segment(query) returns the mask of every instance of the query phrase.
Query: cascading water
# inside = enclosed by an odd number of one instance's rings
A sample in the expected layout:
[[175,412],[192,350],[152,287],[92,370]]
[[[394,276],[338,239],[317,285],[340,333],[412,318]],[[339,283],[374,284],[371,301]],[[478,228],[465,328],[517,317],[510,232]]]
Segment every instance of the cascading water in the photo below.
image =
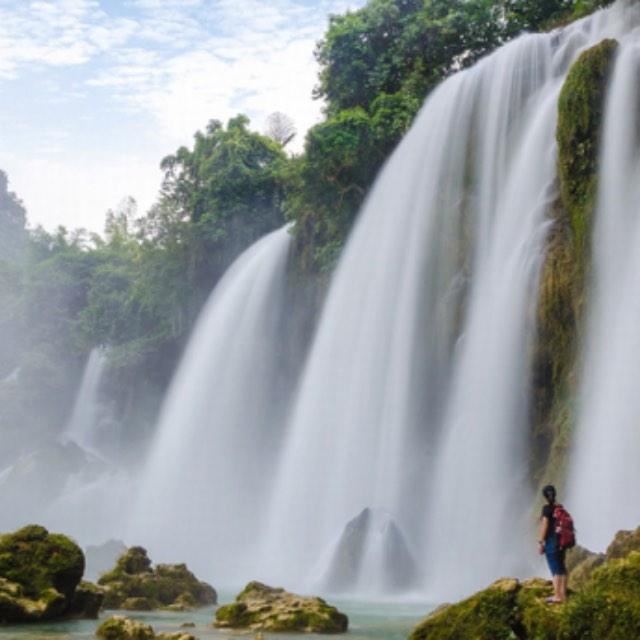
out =
[[80,386],[77,393],[71,416],[64,431],[63,438],[74,442],[86,450],[94,450],[97,446],[97,436],[96,432],[100,416],[99,388],[107,360],[105,350],[101,348],[94,348],[91,352],[86,364]]
[[127,539],[148,546],[153,558],[186,561],[201,573],[227,585],[252,577],[251,568],[242,566],[252,539],[256,539],[262,521],[279,440],[288,390],[284,346],[287,336],[283,335],[287,265],[291,241],[289,229],[283,228],[260,240],[239,257],[216,287],[202,313],[162,408],[157,433],[144,475]]
[[[346,524],[366,507],[390,512],[424,566],[424,585],[435,598],[458,596],[506,572],[527,572],[535,559],[523,553],[533,499],[527,484],[529,348],[533,335],[538,279],[549,223],[545,212],[557,196],[555,130],[558,95],[569,68],[580,52],[606,38],[631,32],[630,5],[623,2],[556,33],[519,38],[471,69],[455,75],[435,91],[374,186],[337,269],[295,403],[272,500],[259,573],[305,590],[315,583],[317,558],[324,558]],[[371,585],[379,584],[371,567],[363,567]]]
[[620,45],[606,105],[598,199],[593,240],[594,288],[592,294],[592,308],[584,358],[584,380],[580,398],[574,457],[572,463],[568,503],[576,520],[580,542],[591,548],[603,550],[619,528],[635,529],[640,522],[640,428],[640,398],[637,388],[640,371],[640,50],[638,44],[640,32],[640,6],[628,7],[617,37]]

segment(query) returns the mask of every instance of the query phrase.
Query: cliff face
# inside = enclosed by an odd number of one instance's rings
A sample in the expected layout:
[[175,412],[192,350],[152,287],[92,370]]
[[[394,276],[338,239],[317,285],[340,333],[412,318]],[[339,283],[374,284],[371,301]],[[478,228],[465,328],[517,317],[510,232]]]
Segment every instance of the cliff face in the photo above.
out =
[[549,233],[546,259],[543,268],[537,315],[537,331],[533,361],[532,465],[534,482],[551,481],[562,484],[564,463],[574,423],[574,400],[577,389],[579,364],[578,349],[583,335],[585,302],[590,271],[591,244],[590,240],[597,188],[597,168],[606,88],[618,44],[613,40],[605,40],[582,54],[572,67],[561,92],[558,107],[558,126],[557,130],[559,195],[552,212],[553,225]]

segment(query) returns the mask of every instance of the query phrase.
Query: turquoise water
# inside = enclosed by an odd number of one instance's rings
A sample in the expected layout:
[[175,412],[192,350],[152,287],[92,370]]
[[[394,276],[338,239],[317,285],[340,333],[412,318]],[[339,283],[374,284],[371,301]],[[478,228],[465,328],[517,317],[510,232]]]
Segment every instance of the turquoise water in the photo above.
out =
[[[413,627],[424,617],[431,607],[425,605],[389,603],[380,604],[331,601],[349,616],[350,625],[347,637],[351,640],[378,639],[391,640],[405,640]],[[195,622],[195,628],[183,629],[201,639],[208,638],[220,640],[237,638],[239,634],[214,629],[211,625],[216,607],[209,607],[193,612],[178,613],[168,612],[121,612],[122,614],[151,624],[156,632],[172,632],[180,630],[180,625],[186,622]],[[94,633],[100,621],[79,620],[44,624],[0,627],[0,640],[87,640],[95,638]],[[265,634],[265,638],[279,640],[309,639],[309,635],[289,634]],[[101,620],[108,617],[115,611],[101,614]]]

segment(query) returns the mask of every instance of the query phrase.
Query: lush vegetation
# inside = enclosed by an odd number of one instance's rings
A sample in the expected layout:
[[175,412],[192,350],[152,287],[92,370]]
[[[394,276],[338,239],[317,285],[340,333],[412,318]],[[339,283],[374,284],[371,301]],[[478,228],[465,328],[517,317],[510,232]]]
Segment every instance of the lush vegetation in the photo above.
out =
[[195,138],[191,148],[182,147],[161,162],[165,180],[155,205],[141,216],[130,198],[107,214],[103,235],[61,228],[53,232],[26,228],[26,212],[18,197],[10,191],[6,174],[0,173],[0,428],[4,435],[0,463],[14,456],[23,442],[60,430],[67,418],[87,354],[93,346],[108,346],[110,367],[105,389],[119,422],[142,437],[152,425],[161,398],[195,318],[209,292],[233,259],[259,236],[291,219],[297,238],[297,271],[315,283],[334,266],[358,209],[382,164],[410,125],[426,95],[446,76],[470,64],[524,30],[547,29],[593,10],[608,0],[370,0],[363,9],[330,18],[328,30],[315,51],[321,68],[315,96],[324,100],[326,119],[307,133],[303,154],[288,156],[283,149],[294,133],[283,114],[273,120],[271,138],[252,131],[245,116],[236,116],[225,125],[213,119]]

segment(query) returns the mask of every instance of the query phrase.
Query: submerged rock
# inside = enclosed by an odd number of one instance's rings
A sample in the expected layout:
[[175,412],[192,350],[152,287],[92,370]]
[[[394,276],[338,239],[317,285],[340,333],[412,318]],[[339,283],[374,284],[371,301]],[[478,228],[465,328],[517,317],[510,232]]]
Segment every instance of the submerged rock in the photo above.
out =
[[193,635],[181,632],[156,634],[151,626],[138,621],[121,616],[113,616],[101,624],[96,632],[96,636],[103,640],[197,640]]
[[366,508],[356,517],[348,522],[333,553],[329,568],[322,582],[327,590],[337,592],[354,590],[363,579],[373,588],[386,592],[405,590],[415,585],[416,577],[416,565],[401,530],[393,518],[385,512]]
[[32,622],[68,616],[96,617],[102,601],[102,594],[95,586],[85,583],[79,587],[84,569],[84,557],[82,551],[72,540],[61,534],[51,534],[42,526],[30,525],[13,533],[0,535],[0,623]]
[[217,597],[215,589],[207,583],[199,581],[187,568],[185,564],[170,565],[166,564],[157,565],[154,569],[145,549],[141,547],[132,547],[121,556],[112,570],[102,575],[98,582],[105,590],[104,607],[110,609],[141,610],[150,610],[163,608],[173,610],[186,610],[217,603]]
[[218,628],[245,629],[256,631],[314,633],[342,633],[348,630],[348,617],[318,597],[305,597],[290,593],[280,588],[273,588],[258,582],[250,582],[236,598],[234,603],[220,607],[216,612],[214,626]]

